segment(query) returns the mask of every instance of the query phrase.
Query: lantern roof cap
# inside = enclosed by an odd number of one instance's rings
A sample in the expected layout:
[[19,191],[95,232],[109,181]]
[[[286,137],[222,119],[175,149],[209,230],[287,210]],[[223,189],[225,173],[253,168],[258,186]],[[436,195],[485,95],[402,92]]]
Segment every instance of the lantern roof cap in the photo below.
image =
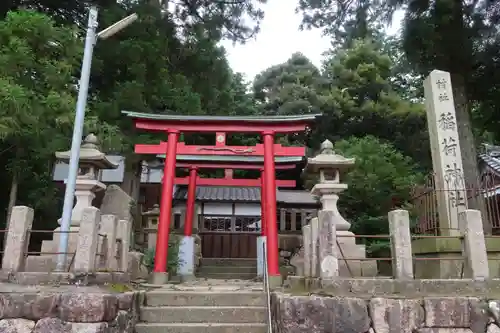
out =
[[[97,137],[92,133],[86,136],[80,148],[79,157],[79,165],[90,165],[100,169],[115,169],[119,166],[108,159],[105,153],[101,152],[99,145],[99,141]],[[71,157],[71,150],[61,152],[56,152],[55,155],[58,160],[68,163]]]
[[308,158],[306,167],[305,171],[315,172],[321,169],[336,169],[342,171],[346,171],[352,167],[355,162],[355,158],[347,158],[343,156],[336,153],[333,148],[334,147],[332,142],[326,139],[321,145],[321,149],[319,154],[312,158]]

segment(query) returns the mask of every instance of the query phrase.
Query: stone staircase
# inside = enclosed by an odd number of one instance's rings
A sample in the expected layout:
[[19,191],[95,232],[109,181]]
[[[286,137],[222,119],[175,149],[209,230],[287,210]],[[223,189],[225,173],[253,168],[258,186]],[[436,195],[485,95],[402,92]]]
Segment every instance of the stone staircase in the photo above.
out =
[[249,259],[203,258],[196,274],[198,278],[221,279],[237,279],[248,280],[255,279],[257,275],[257,264],[256,259]]
[[[140,311],[140,321],[136,326],[136,333],[267,333],[266,321],[267,317],[265,295],[262,289],[254,289],[246,287],[232,287],[229,282],[227,285],[215,287],[209,286],[200,286],[180,289],[176,287],[158,289],[146,292],[145,302]],[[201,280],[198,284],[204,284]]]

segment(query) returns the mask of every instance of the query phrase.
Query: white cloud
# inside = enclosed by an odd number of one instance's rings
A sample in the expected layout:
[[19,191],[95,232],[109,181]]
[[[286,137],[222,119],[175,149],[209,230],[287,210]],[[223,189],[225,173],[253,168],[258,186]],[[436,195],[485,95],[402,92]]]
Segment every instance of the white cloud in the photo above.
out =
[[[273,65],[284,62],[295,52],[301,52],[306,56],[317,66],[321,66],[322,54],[330,48],[330,41],[328,37],[322,36],[321,30],[317,29],[300,31],[299,27],[301,20],[301,13],[294,13],[298,2],[297,0],[270,0],[263,8],[265,15],[264,19],[261,25],[261,30],[255,39],[249,41],[243,45],[233,45],[232,42],[226,41],[222,43],[228,53],[228,59],[233,70],[245,74],[245,78],[250,81],[260,72]],[[388,33],[394,33],[399,29],[400,21],[402,17],[401,13],[397,13],[394,22],[393,26],[388,29]]]

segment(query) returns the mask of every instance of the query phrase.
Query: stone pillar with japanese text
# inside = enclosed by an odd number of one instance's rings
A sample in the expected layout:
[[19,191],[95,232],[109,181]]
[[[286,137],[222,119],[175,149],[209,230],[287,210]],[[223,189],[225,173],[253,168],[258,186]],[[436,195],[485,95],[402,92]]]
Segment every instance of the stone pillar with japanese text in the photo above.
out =
[[425,105],[426,109],[433,165],[435,187],[436,191],[439,219],[439,228],[442,235],[459,235],[458,214],[464,211],[467,207],[467,198],[460,145],[450,75],[447,71],[433,70],[424,82]]

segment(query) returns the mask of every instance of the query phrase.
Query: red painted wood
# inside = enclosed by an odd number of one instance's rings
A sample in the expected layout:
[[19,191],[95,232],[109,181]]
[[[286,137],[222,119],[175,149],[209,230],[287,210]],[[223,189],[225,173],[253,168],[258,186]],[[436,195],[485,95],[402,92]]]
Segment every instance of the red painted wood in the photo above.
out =
[[[213,146],[187,145],[181,141],[177,145],[177,155],[205,155],[218,156],[222,155],[245,156],[264,156],[264,147],[261,143],[253,147],[249,146]],[[159,144],[135,144],[135,153],[140,154],[164,154],[168,143],[166,142],[162,142]],[[290,157],[305,156],[305,147],[285,147],[279,144],[274,144],[274,156],[288,156]]]
[[265,187],[265,182],[264,184],[265,177],[265,173],[263,169],[261,172],[261,232],[262,236],[266,236],[267,232],[266,225],[266,204]]
[[177,141],[179,136],[179,131],[170,131],[168,135],[168,141],[169,143],[166,150],[166,160],[164,170],[164,180],[162,186],[162,192],[160,204],[160,210],[156,246],[155,255],[154,272],[158,272],[162,273],[167,272],[168,244],[169,238],[169,234],[172,212],[173,189],[175,176],[175,169]]
[[186,212],[184,224],[185,228],[185,236],[191,236],[193,228],[193,221],[195,205],[196,190],[197,172],[197,168],[190,168],[189,178],[188,191],[186,207]]
[[[217,179],[209,178],[200,178],[198,177],[196,181],[197,186],[223,186],[246,187],[261,187],[261,179],[235,179],[215,178]],[[275,183],[277,187],[284,187],[291,188],[296,187],[296,180],[276,180]],[[189,177],[176,177],[174,181],[176,185],[189,185]]]
[[265,204],[266,212],[265,214],[267,231],[266,244],[267,251],[268,271],[270,276],[280,276],[279,266],[278,235],[276,216],[277,218],[276,203],[276,189],[277,183],[275,177],[275,169],[274,154],[273,150],[274,146],[274,132],[268,132],[263,134],[264,148],[264,173],[265,179],[264,179],[266,206]]
[[287,122],[282,124],[277,123],[267,124],[246,122],[234,124],[211,122],[213,123],[196,122],[192,121],[183,123],[170,121],[146,120],[134,119],[134,122],[137,129],[142,129],[152,131],[160,131],[177,130],[181,132],[207,132],[212,133],[217,132],[236,133],[261,133],[267,131],[273,131],[276,133],[291,133],[304,132],[307,126],[310,121]]
[[[263,168],[263,165],[236,164],[208,163],[187,163],[184,162],[180,163],[176,163],[176,168],[189,168],[194,167],[198,169],[228,169],[255,170],[259,170]],[[275,167],[276,170],[287,170],[296,168],[296,164],[277,164]]]

